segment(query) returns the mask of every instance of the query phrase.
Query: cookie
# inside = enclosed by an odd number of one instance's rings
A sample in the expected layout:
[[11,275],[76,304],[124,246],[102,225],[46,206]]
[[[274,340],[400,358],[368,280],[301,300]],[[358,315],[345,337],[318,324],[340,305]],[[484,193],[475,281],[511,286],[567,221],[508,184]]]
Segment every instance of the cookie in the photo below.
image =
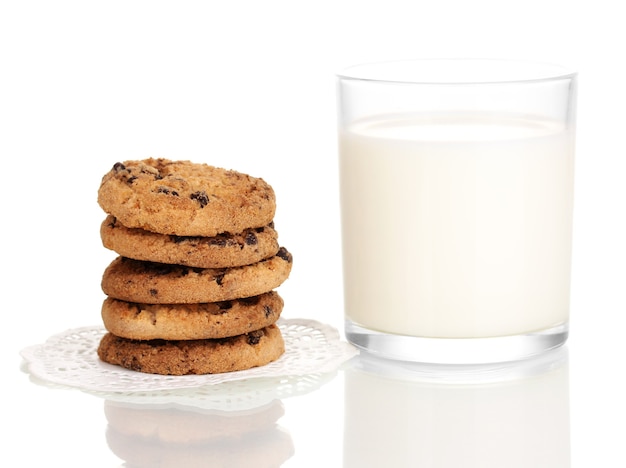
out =
[[104,246],[122,256],[139,260],[204,268],[220,268],[252,264],[275,255],[279,249],[277,232],[273,229],[273,224],[263,227],[247,229],[238,234],[222,233],[212,237],[196,237],[161,234],[137,228],[126,228],[114,216],[110,215],[102,222],[100,230],[101,238]]
[[104,362],[136,371],[153,374],[171,375],[212,374],[244,370],[267,364],[279,358],[284,352],[284,341],[279,328],[274,324],[263,329],[229,338],[209,340],[188,340],[174,341],[156,340],[142,341],[125,339],[108,333],[103,336],[97,350],[99,358]]
[[117,336],[130,339],[143,340],[161,339],[170,340],[210,339],[221,338],[243,334],[265,327],[277,321],[283,308],[283,299],[274,291],[250,298],[219,302],[191,304],[140,304],[117,300],[109,297],[102,304],[102,318],[106,329]]
[[151,304],[184,304],[216,302],[255,296],[271,291],[283,283],[289,276],[292,265],[292,255],[282,246],[276,256],[251,265],[221,269],[205,269],[188,267],[177,265],[147,262],[120,257],[115,258],[104,272],[101,285],[103,291],[107,296],[124,301]]
[[105,212],[114,216],[126,227],[142,229],[158,233],[182,236],[199,236],[212,237],[224,232],[239,233],[246,229],[266,226],[273,220],[276,207],[275,195],[271,186],[262,179],[238,172],[192,162],[150,158],[144,160],[119,162],[103,177],[98,192],[98,203]]

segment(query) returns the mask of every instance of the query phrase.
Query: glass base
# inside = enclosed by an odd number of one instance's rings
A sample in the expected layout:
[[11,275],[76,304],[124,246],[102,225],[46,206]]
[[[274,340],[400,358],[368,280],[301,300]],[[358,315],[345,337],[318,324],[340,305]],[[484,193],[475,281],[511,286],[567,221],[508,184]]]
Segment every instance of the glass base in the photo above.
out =
[[345,332],[347,340],[357,347],[375,356],[402,361],[438,364],[480,364],[515,361],[528,358],[558,347],[566,342],[568,335],[568,322],[552,328],[520,335],[486,338],[428,338],[386,333],[364,328],[346,319],[345,326]]

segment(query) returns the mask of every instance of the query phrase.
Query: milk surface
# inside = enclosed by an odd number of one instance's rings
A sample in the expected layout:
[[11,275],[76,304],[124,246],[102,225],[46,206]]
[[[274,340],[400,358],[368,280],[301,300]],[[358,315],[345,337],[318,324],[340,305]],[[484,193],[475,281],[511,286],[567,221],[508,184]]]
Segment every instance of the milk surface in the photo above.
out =
[[504,336],[542,330],[567,322],[569,309],[570,265],[574,150],[573,133],[554,122],[526,117],[482,115],[460,115],[423,118],[399,115],[356,122],[340,133],[340,158],[345,304],[346,319],[369,329],[424,337],[458,338]]

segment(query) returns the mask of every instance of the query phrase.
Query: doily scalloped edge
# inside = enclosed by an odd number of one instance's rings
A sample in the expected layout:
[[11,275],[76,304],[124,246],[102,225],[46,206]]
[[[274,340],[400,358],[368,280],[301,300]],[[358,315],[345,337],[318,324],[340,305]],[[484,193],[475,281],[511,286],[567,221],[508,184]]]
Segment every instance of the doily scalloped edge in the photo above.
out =
[[136,372],[101,362],[96,355],[97,346],[102,335],[106,332],[102,326],[90,326],[72,329],[53,335],[45,343],[24,348],[20,353],[26,362],[23,368],[27,373],[43,382],[82,389],[89,392],[123,393],[167,391],[200,387],[247,379],[289,377],[328,373],[337,370],[342,364],[358,354],[358,350],[350,344],[340,340],[338,331],[329,325],[306,319],[281,319],[277,323],[284,336],[286,351],[278,360],[265,366],[230,373],[195,376],[166,376]]

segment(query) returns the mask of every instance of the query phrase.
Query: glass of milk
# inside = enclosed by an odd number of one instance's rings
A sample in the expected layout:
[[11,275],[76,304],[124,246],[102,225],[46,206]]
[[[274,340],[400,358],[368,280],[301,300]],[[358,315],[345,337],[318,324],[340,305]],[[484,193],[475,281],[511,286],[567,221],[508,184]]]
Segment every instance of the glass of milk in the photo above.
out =
[[454,59],[387,62],[353,66],[338,74],[339,118],[339,150],[346,337],[350,342],[374,355],[398,360],[453,364],[514,361],[563,345],[568,336],[574,165],[576,73],[551,64],[503,60]]

